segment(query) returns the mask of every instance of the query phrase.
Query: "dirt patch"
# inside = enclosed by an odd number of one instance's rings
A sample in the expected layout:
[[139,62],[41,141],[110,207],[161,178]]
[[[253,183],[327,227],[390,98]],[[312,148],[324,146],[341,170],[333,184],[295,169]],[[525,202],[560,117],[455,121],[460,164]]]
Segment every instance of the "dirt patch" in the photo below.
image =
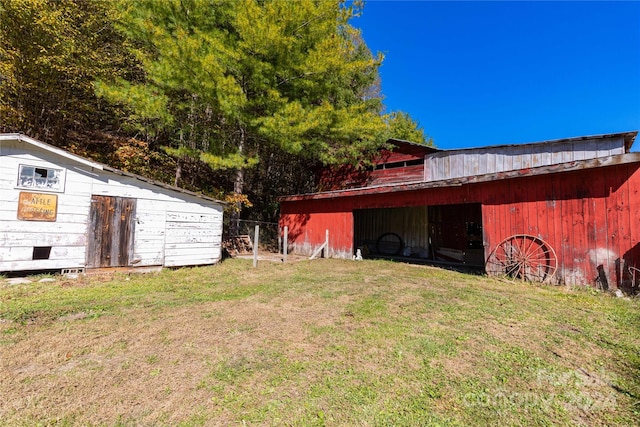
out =
[[[632,399],[618,393],[618,406],[586,411],[574,404],[580,399],[613,390],[610,386],[590,385],[595,361],[606,365],[605,377],[621,358],[612,345],[588,338],[596,333],[589,320],[592,315],[566,306],[583,307],[586,296],[558,303],[556,293],[546,300],[544,291],[534,295],[524,286],[505,287],[494,281],[435,270],[383,263],[322,260],[304,263],[264,263],[254,270],[249,261],[233,260],[215,267],[169,271],[146,277],[135,277],[113,293],[122,281],[93,278],[75,289],[61,286],[24,288],[19,293],[8,286],[1,297],[8,306],[20,298],[33,298],[36,309],[28,322],[0,322],[0,424],[137,425],[277,425],[376,425],[394,421],[404,425],[427,424],[430,419],[468,424],[477,419],[519,426],[534,418],[548,424],[569,424],[586,420],[593,424],[626,425],[629,418],[624,411]],[[466,406],[462,397],[479,391],[528,397],[545,392],[552,408],[573,403],[565,412],[537,408]],[[633,330],[615,319],[621,305],[599,313],[597,334],[606,333],[633,349],[638,348]],[[621,383],[634,394],[632,377],[624,377]],[[21,319],[14,311],[7,310],[2,316]],[[595,298],[587,304],[598,314]],[[607,304],[632,304],[608,299]]]
[[[268,371],[270,357],[286,357],[302,361],[311,359],[325,344],[309,337],[308,323],[331,326],[342,314],[340,304],[328,304],[312,296],[302,296],[295,299],[275,298],[267,303],[259,301],[225,301],[157,311],[150,320],[148,310],[129,310],[118,316],[104,316],[93,320],[81,321],[87,313],[78,313],[66,316],[49,328],[34,326],[27,332],[29,337],[4,350],[0,366],[0,388],[4,395],[0,419],[7,420],[53,414],[62,406],[69,415],[82,416],[83,423],[99,423],[128,416],[141,424],[172,423],[191,418],[195,408],[209,413],[224,412],[218,394],[208,386],[217,367],[225,364],[240,369],[243,363],[260,364]],[[250,380],[260,383],[260,374]],[[227,424],[223,417],[216,422]],[[68,325],[74,320],[74,328]]]

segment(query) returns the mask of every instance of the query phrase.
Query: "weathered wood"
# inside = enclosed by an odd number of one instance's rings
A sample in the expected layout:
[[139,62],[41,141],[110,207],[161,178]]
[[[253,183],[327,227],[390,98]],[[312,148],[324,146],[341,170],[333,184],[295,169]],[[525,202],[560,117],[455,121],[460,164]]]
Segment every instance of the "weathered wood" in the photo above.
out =
[[136,199],[104,196],[93,196],[89,218],[89,230],[87,252],[87,267],[92,268],[129,266],[133,258],[134,224]]
[[[170,260],[169,265],[194,265],[215,262],[221,258],[220,246],[222,231],[222,203],[209,198],[159,183],[88,160],[20,135],[0,135],[0,153],[2,164],[0,171],[0,247],[31,247],[20,252],[24,258],[9,265],[0,259],[0,271],[10,271],[17,268],[33,269],[46,268],[58,269],[83,267],[86,262],[96,262],[96,252],[88,253],[90,246],[96,244],[93,238],[88,239],[90,228],[90,201],[92,196],[130,199],[136,201],[136,212],[125,215],[129,222],[125,222],[117,216],[111,216],[110,228],[125,227],[125,234],[133,232],[133,244],[106,245],[103,261],[118,264],[125,262],[139,266],[164,264],[166,244],[183,244],[179,248],[188,251],[188,245],[193,244],[202,254],[190,252],[183,258]],[[54,192],[57,196],[57,214],[54,222],[24,221],[17,219],[19,191],[41,192],[16,188],[20,165],[24,165],[65,170],[65,187],[63,192]],[[75,259],[31,260],[34,246],[42,247],[51,246],[51,256],[65,251],[85,254],[80,266]],[[167,228],[167,212],[172,212],[168,219],[175,221]],[[210,249],[202,248],[202,238]],[[122,253],[126,247],[127,253]]]
[[283,247],[282,251],[283,255],[283,262],[287,263],[288,251],[288,226],[284,226],[283,243]]
[[517,178],[585,170],[636,163],[640,162],[640,153],[634,153],[612,156],[608,158],[601,158],[582,161],[578,161],[542,167],[483,175],[429,182],[385,185],[353,189],[341,190],[309,194],[288,196],[278,199],[282,202],[310,200],[335,199],[348,196],[376,195],[387,193],[413,191],[434,188],[450,188],[463,185],[487,182],[492,182]]
[[259,235],[259,225],[256,225],[255,228],[253,246],[253,268],[257,267],[258,259],[258,255]]
[[428,248],[429,233],[428,230],[428,211],[427,206],[420,206],[416,207],[396,208],[363,209],[354,211],[354,237],[356,240],[356,247],[367,246],[372,252],[375,248],[369,246],[373,245],[382,233],[394,233],[402,237],[405,246],[415,248]]
[[326,231],[325,240],[322,245],[319,246],[309,258],[309,261],[315,259],[324,249],[325,253],[325,258],[329,257],[328,253],[329,249],[329,230],[327,229]]

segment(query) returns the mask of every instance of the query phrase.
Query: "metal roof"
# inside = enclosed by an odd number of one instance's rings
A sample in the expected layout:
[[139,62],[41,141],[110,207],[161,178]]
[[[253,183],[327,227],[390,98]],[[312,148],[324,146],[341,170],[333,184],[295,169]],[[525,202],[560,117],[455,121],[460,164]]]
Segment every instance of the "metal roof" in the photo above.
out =
[[619,155],[583,160],[573,161],[545,166],[500,172],[481,175],[475,175],[436,181],[417,181],[402,183],[392,183],[373,186],[287,196],[279,198],[280,202],[309,200],[332,199],[342,197],[350,197],[374,194],[380,194],[404,191],[411,191],[435,188],[453,187],[471,184],[500,180],[534,176],[589,169],[633,163],[640,163],[640,153],[633,152]]
[[573,137],[551,140],[532,142],[522,143],[506,144],[486,146],[461,148],[457,149],[439,149],[414,142],[395,139],[389,139],[388,142],[398,145],[404,144],[412,146],[424,147],[433,152],[442,152],[451,153],[470,150],[494,149],[504,147],[542,145],[553,145],[576,141],[603,139],[617,137],[623,137],[626,151],[628,152],[633,144],[638,133],[638,131],[630,131],[628,132],[623,132],[607,134],[600,134],[587,136]]
[[389,143],[399,146],[405,145],[422,149],[426,152],[433,152],[444,151],[429,145],[413,142],[405,140],[391,138],[386,141]]
[[7,134],[0,134],[0,141],[21,141],[75,162],[99,170],[107,171],[119,175],[136,179],[168,190],[185,194],[199,198],[204,200],[216,202],[222,204],[228,204],[227,202],[221,201],[208,196],[157,181],[132,173],[113,168],[109,166],[71,153],[67,151],[29,137],[23,134],[17,133],[11,133]]

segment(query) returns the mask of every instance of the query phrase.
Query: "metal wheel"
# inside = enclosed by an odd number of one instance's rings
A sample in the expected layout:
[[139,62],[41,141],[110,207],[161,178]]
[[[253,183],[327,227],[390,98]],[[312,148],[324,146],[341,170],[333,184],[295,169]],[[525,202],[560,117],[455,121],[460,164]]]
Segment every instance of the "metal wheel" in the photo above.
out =
[[401,237],[395,233],[389,232],[383,234],[379,236],[376,242],[376,249],[379,254],[388,255],[399,255],[403,248],[403,242]]
[[556,253],[550,245],[540,238],[531,235],[519,234],[505,239],[496,246],[486,261],[485,268],[488,275],[495,276],[508,276],[526,281],[537,282],[550,282],[557,270],[557,260]]

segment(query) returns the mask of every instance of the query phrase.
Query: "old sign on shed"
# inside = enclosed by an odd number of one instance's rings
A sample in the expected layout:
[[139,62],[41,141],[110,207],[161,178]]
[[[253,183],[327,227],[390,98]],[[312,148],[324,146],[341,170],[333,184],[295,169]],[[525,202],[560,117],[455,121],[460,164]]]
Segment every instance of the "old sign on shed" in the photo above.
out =
[[0,134],[0,272],[11,271],[57,270],[80,271],[105,268],[114,268],[144,271],[159,268],[213,264],[221,259],[224,202],[127,172],[76,155],[20,134]]
[[23,192],[19,192],[18,211],[17,216],[19,220],[40,221],[56,221],[57,211],[57,195],[53,194]]

